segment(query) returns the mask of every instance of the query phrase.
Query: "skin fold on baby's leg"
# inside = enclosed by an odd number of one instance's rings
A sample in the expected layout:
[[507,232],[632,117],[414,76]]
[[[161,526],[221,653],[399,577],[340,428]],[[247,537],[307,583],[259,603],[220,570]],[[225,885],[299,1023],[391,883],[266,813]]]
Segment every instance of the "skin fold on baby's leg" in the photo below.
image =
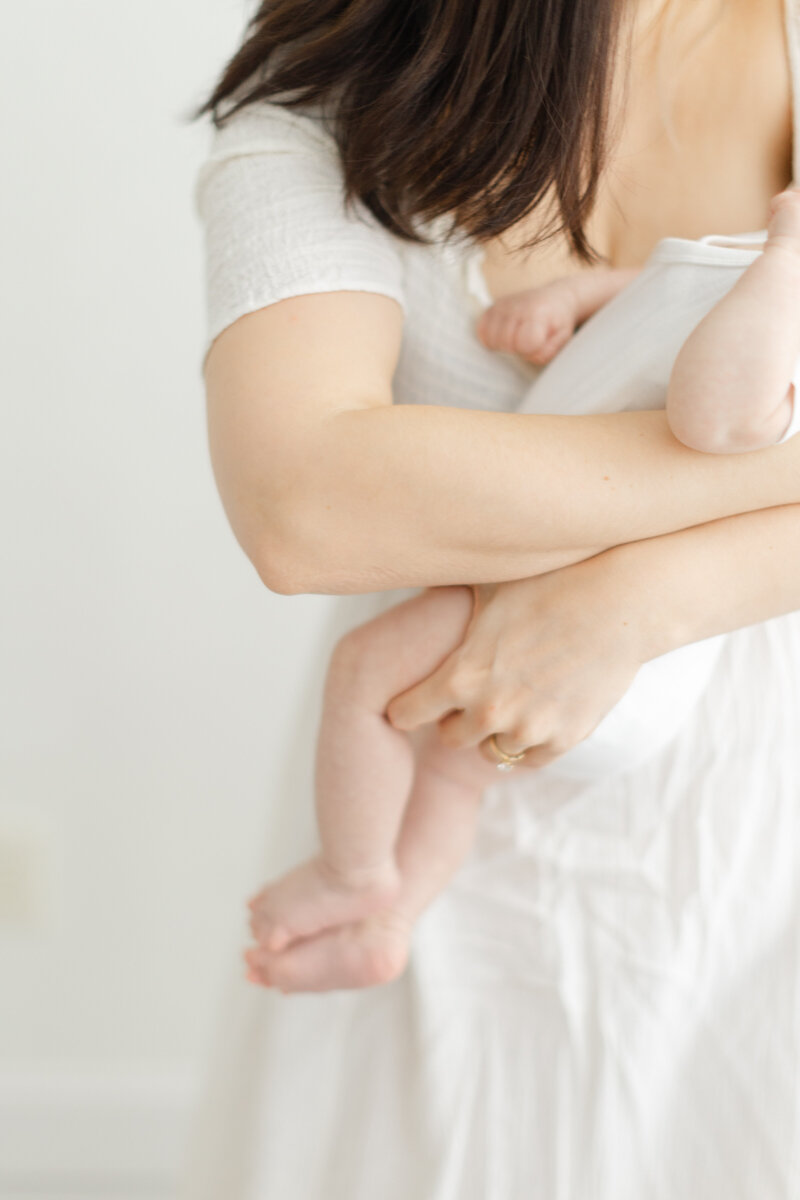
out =
[[472,595],[466,587],[429,589],[346,635],[333,654],[326,682],[318,745],[316,791],[321,853],[266,888],[251,902],[254,932],[262,945],[247,960],[273,984],[286,990],[367,985],[393,977],[404,966],[412,923],[424,906],[443,888],[468,851],[473,838],[481,790],[494,773],[477,750],[459,752],[440,745],[433,728],[415,740],[392,727],[383,715],[390,699],[430,674],[462,641],[472,612]]

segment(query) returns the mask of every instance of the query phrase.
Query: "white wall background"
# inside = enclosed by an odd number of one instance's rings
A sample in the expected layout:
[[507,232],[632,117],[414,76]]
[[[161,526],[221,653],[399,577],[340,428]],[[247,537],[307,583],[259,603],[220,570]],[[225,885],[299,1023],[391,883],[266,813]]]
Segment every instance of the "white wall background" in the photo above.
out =
[[164,1195],[222,992],[244,938],[243,898],[259,880],[259,851],[272,774],[310,639],[330,600],[270,595],[232,539],[215,492],[207,455],[200,367],[203,327],[201,239],[190,192],[210,131],[184,120],[237,44],[251,8],[244,0],[41,0],[5,6],[0,51],[0,100],[2,107],[0,435],[0,687],[0,1196]]

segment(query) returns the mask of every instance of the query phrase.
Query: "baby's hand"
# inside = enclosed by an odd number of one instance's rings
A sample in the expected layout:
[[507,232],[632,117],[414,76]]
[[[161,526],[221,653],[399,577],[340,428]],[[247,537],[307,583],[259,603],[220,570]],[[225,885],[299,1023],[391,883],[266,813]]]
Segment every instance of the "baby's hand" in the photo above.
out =
[[549,284],[502,298],[483,313],[477,325],[477,336],[488,349],[518,354],[534,364],[543,365],[549,362],[567,342],[574,332],[578,321],[578,303],[573,289],[566,280],[557,280]]
[[770,212],[771,217],[768,229],[769,243],[783,245],[795,250],[800,253],[800,189],[790,188],[774,197],[771,203]]

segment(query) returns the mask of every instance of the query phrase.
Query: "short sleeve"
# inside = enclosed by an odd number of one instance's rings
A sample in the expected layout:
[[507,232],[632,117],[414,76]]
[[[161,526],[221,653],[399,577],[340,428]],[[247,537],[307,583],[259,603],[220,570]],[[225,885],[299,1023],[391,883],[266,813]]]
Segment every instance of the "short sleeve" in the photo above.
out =
[[217,334],[241,316],[291,296],[342,290],[369,291],[392,297],[405,309],[402,242],[379,224],[363,204],[345,207],[342,171],[336,143],[319,118],[263,102],[242,109],[213,133],[211,148],[196,177],[194,200],[204,235],[207,325],[204,356]]

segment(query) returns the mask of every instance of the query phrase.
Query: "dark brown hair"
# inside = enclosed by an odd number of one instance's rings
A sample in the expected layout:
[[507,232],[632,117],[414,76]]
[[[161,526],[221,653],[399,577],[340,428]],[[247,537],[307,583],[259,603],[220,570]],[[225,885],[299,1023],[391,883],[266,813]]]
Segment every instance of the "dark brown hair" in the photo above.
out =
[[548,222],[530,246],[564,231],[574,251],[587,262],[597,259],[584,233],[603,167],[620,0],[263,0],[247,27],[243,43],[194,117],[210,114],[218,127],[243,106],[270,99],[291,107],[317,102],[333,114],[333,128],[342,161],[346,198],[359,198],[385,227],[407,240],[424,241],[414,223],[450,216],[453,228],[481,241],[500,234],[547,200]]

